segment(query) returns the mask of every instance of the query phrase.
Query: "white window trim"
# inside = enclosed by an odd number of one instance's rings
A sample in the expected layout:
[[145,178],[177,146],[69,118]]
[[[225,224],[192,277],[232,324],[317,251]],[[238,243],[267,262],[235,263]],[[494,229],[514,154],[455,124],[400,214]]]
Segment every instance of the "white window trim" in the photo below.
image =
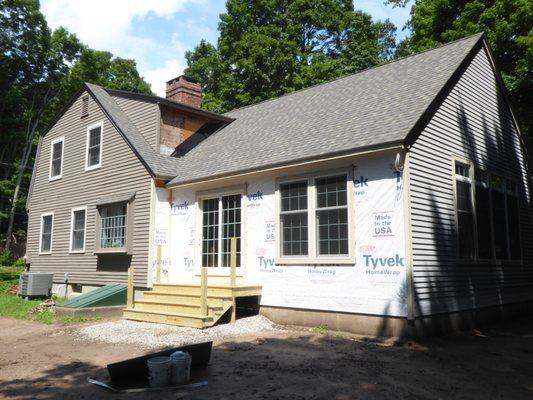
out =
[[[49,181],[54,181],[62,178],[63,167],[65,150],[64,137],[60,137],[58,138],[57,138],[51,142],[50,151],[49,173]],[[59,175],[53,176],[52,175],[53,152],[54,145],[60,142],[62,143],[61,165],[61,171]]]
[[[319,173],[299,175],[285,178],[280,178],[276,180],[275,204],[276,222],[276,254],[275,263],[278,265],[312,265],[316,264],[335,265],[345,265],[352,266],[356,264],[355,255],[355,235],[353,180],[353,172],[351,168],[326,171]],[[348,255],[318,255],[316,224],[316,191],[315,180],[321,178],[342,175],[346,175],[347,183],[348,237]],[[308,217],[308,256],[282,256],[281,251],[281,229],[280,210],[281,198],[279,188],[280,184],[302,181],[308,181],[307,191],[308,195],[307,213]]]
[[[241,195],[241,266],[236,268],[236,276],[240,277],[244,276],[246,268],[246,231],[247,197],[247,189],[246,185],[238,185],[212,190],[200,191],[196,193],[197,214],[196,223],[198,235],[197,234],[196,259],[199,260],[197,274],[200,274],[202,266],[203,224],[203,211],[202,204],[203,200],[217,198],[219,199],[219,207],[222,196],[235,195]],[[221,252],[221,248],[219,247],[219,266],[215,267],[208,267],[209,275],[221,275],[225,276],[230,274],[232,268],[225,268],[220,266],[222,261]],[[221,220],[222,222],[222,214],[219,209],[219,230],[222,229]],[[219,232],[219,246],[221,245],[221,235]]]
[[[102,166],[103,146],[104,131],[103,126],[103,121],[102,121],[89,125],[86,129],[86,139],[85,162],[85,171],[89,171],[100,168]],[[89,139],[90,131],[99,126],[101,131],[100,136],[100,146],[99,159],[99,163],[91,166],[88,165],[89,161],[89,152],[88,154],[89,146]]]
[[[47,255],[52,254],[53,244],[54,219],[54,212],[48,212],[46,213],[42,213],[40,216],[40,221],[39,242],[39,250],[38,254],[41,255]],[[45,216],[52,216],[51,232],[50,243],[50,250],[45,252],[42,251],[42,244],[43,224],[43,220]]]
[[[85,253],[86,244],[87,230],[87,206],[81,206],[83,207],[79,207],[73,208],[71,210],[71,215],[70,234],[69,253],[73,254],[80,253]],[[75,211],[81,211],[81,210],[85,211],[84,230],[84,232],[83,249],[77,250],[73,250],[72,245],[73,247],[73,237],[74,219],[74,215]]]
[[[519,220],[520,250],[520,259],[510,259],[510,247],[509,228],[506,232],[507,238],[507,252],[508,258],[504,259],[500,259],[496,258],[495,249],[495,236],[492,215],[493,211],[492,200],[492,190],[500,191],[505,194],[506,224],[508,228],[507,195],[507,191],[505,187],[501,190],[490,187],[492,174],[501,177],[505,182],[511,181],[517,184],[514,195],[518,196],[518,179],[512,179],[507,175],[489,171],[485,167],[477,165],[472,161],[463,157],[452,155],[452,162],[453,189],[454,201],[455,230],[455,237],[458,238],[458,218],[457,195],[456,181],[464,181],[470,183],[471,191],[471,206],[473,211],[474,237],[474,258],[464,258],[459,255],[459,243],[456,247],[456,255],[459,263],[469,263],[499,265],[516,265],[523,264],[523,251],[524,242],[523,242],[521,225]],[[489,190],[491,221],[491,235],[492,259],[479,259],[479,250],[477,224],[477,211],[475,201],[477,183],[475,179],[475,170],[477,169],[487,174],[488,181],[486,186]],[[469,178],[460,176],[455,173],[455,165],[458,163],[469,166]]]

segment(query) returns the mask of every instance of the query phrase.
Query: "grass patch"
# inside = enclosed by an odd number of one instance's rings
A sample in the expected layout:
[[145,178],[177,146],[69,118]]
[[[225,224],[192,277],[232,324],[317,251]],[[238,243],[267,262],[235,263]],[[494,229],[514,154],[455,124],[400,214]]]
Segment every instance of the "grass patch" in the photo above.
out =
[[[56,323],[67,324],[77,324],[87,322],[96,321],[100,319],[96,317],[68,316],[59,316],[49,309],[34,313],[30,312],[43,301],[39,299],[26,300],[20,297],[7,293],[11,288],[18,285],[20,273],[23,271],[23,267],[11,266],[13,267],[0,266],[0,316],[28,320],[48,324]],[[64,301],[61,297],[59,302]]]
[[315,327],[311,329],[312,332],[317,333],[323,335],[327,335],[329,330],[328,325],[326,324],[320,324],[320,325]]

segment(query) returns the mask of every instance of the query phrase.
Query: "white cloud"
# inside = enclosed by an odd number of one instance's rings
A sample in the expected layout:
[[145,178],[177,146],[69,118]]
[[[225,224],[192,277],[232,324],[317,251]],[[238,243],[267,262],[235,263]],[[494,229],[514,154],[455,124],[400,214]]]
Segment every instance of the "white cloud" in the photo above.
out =
[[143,75],[147,81],[151,83],[153,92],[160,96],[165,97],[166,81],[178,76],[182,73],[185,67],[180,64],[178,60],[169,60],[161,67],[145,71]]
[[120,57],[131,58],[137,62],[139,71],[152,86],[152,90],[159,94],[164,93],[161,88],[165,81],[174,77],[184,69],[180,62],[187,47],[181,43],[175,34],[166,41],[139,34],[134,23],[142,22],[145,18],[154,16],[167,19],[171,19],[175,14],[183,10],[188,3],[201,3],[202,0],[50,0],[42,0],[41,9],[46,18],[50,27],[54,29],[61,26],[76,34],[81,41],[98,50],[107,50]]

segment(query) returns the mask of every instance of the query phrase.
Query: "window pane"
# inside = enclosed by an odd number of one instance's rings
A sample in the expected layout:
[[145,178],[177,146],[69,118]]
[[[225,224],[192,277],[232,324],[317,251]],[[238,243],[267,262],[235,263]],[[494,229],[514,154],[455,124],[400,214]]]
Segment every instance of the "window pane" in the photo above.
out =
[[470,183],[461,181],[456,181],[457,201],[457,209],[460,211],[471,212],[471,187]]
[[330,207],[343,206],[347,204],[346,175],[330,177],[316,179],[315,184],[317,192],[317,208]]
[[476,194],[475,198],[476,206],[477,231],[478,243],[478,257],[481,259],[492,259],[491,226],[490,199],[490,194],[488,189],[477,184],[476,189]]
[[508,219],[508,223],[510,246],[510,258],[513,260],[517,260],[521,258],[520,228],[519,225],[519,209],[518,200],[517,196],[511,195],[507,196]]
[[288,211],[303,210],[307,209],[307,183],[305,180],[300,182],[296,182],[284,184],[280,184],[281,207],[281,211]]
[[307,213],[292,213],[290,214],[282,214],[280,219],[281,223],[281,234],[282,252],[284,256],[307,255],[308,253],[308,234]]
[[219,198],[203,200],[202,204],[203,222],[202,253],[202,267],[218,267],[218,249],[219,227]]
[[348,255],[348,219],[347,208],[342,209],[328,210],[317,211],[317,213],[319,244],[319,255]]
[[96,128],[91,129],[89,135],[89,147],[92,147],[100,145],[101,133],[101,129],[100,127],[96,127]]
[[469,166],[464,164],[458,163],[456,163],[455,166],[455,173],[458,175],[465,177],[469,177]]
[[88,156],[88,166],[92,166],[100,164],[100,159],[101,137],[101,130],[100,126],[90,130],[89,133]]
[[474,232],[473,217],[471,201],[471,187],[470,183],[461,181],[456,181],[457,204],[458,226],[458,232],[459,254],[460,258],[474,258]]
[[41,247],[40,252],[48,252],[51,250],[51,246],[52,228],[53,219],[52,215],[42,216],[42,224],[41,243]]
[[101,231],[100,244],[101,248],[124,248],[126,244],[127,208],[126,204],[119,204],[101,208]]
[[52,150],[52,167],[51,176],[53,177],[61,175],[62,154],[63,152],[63,143],[61,140],[60,142],[54,143]]
[[492,190],[493,220],[494,226],[495,254],[497,259],[507,259],[507,237],[505,209],[505,197],[504,193],[497,191]]
[[72,250],[84,250],[85,226],[85,210],[76,210],[73,214],[73,220],[72,243]]
[[230,267],[231,246],[230,239],[234,236],[237,240],[237,246],[236,255],[238,268],[240,265],[241,222],[241,195],[231,195],[222,197],[223,224],[222,229],[223,233],[222,238],[222,266],[226,267]]

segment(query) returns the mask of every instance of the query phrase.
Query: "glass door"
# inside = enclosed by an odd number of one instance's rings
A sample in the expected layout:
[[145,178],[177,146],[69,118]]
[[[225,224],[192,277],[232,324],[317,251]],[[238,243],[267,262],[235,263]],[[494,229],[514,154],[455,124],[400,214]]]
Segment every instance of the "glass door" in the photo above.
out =
[[236,254],[237,262],[237,267],[240,267],[241,253],[241,195],[227,195],[202,200],[202,267],[208,267],[223,273],[229,273],[230,261],[230,238],[235,237],[237,241],[237,250]]

